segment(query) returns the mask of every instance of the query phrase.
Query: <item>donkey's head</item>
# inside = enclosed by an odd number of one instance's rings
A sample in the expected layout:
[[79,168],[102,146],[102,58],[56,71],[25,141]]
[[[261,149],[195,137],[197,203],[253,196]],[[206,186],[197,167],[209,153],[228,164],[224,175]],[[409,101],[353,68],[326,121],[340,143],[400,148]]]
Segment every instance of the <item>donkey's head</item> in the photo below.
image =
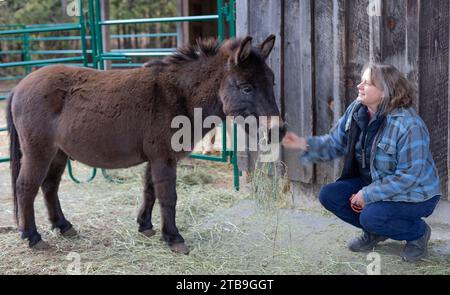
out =
[[[272,131],[274,127],[279,129],[280,139],[284,136],[286,129],[280,118],[280,112],[276,103],[274,92],[274,72],[266,65],[266,60],[274,46],[275,40],[275,35],[270,35],[259,45],[255,47],[252,46],[252,37],[249,36],[241,40],[235,41],[231,41],[222,47],[226,52],[228,59],[225,78],[222,82],[220,88],[220,97],[222,102],[225,115],[235,117],[240,116],[246,118],[253,115],[258,121],[262,117],[268,118],[267,123]],[[270,116],[279,118],[278,123],[274,123],[275,120],[270,120]]]

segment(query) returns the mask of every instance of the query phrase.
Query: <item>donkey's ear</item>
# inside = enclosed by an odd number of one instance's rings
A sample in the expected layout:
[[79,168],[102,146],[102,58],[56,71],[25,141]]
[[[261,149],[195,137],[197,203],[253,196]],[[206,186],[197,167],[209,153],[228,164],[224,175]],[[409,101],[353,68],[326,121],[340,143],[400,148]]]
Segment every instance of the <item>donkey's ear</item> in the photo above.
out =
[[267,59],[273,48],[275,43],[275,35],[271,34],[263,41],[259,47],[260,49],[260,53],[262,57],[264,60]]
[[251,52],[252,46],[252,37],[248,36],[244,38],[235,54],[234,59],[235,57],[235,64],[238,65],[242,64],[249,56]]

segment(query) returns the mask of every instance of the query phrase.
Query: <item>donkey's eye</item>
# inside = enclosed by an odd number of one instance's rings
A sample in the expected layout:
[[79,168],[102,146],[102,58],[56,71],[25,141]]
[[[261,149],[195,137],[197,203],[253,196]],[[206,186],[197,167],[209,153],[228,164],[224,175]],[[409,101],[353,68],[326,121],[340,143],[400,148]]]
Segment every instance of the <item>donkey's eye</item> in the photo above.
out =
[[246,83],[239,85],[239,87],[242,93],[246,94],[250,94],[251,93],[253,89],[251,85],[247,83]]

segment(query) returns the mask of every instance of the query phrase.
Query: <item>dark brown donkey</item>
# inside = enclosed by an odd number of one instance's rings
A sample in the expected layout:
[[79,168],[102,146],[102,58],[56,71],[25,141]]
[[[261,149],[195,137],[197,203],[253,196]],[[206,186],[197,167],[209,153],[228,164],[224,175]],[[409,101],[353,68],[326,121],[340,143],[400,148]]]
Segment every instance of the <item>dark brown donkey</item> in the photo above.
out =
[[258,46],[252,47],[252,37],[236,40],[229,40],[221,46],[214,40],[199,41],[196,46],[187,46],[161,61],[147,64],[139,69],[102,71],[58,65],[45,67],[30,74],[16,86],[8,101],[7,118],[10,140],[11,168],[16,220],[23,239],[28,239],[30,247],[37,249],[49,248],[37,231],[34,214],[34,201],[40,187],[43,193],[51,224],[67,237],[77,234],[70,222],[64,217],[58,197],[58,187],[69,157],[90,166],[109,169],[124,168],[147,162],[143,203],[138,216],[139,232],[147,236],[155,235],[151,219],[155,198],[160,201],[162,238],[174,252],[188,254],[188,249],[176,226],[175,219],[177,195],[176,190],[176,171],[177,161],[187,155],[187,151],[175,152],[171,146],[171,137],[177,130],[171,129],[171,121],[175,116],[184,115],[193,120],[194,108],[201,108],[203,117],[215,115],[223,119],[227,116],[279,116],[273,90],[274,75],[265,62],[274,45],[275,38],[272,34]]

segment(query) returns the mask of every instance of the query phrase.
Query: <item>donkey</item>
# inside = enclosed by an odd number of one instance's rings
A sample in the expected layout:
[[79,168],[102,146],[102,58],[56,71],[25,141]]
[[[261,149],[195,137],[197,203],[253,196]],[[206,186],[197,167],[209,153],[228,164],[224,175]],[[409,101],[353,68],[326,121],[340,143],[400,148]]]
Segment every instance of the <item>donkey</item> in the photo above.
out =
[[[155,234],[152,222],[152,210],[157,197],[159,201],[161,214],[161,236],[171,250],[177,253],[189,254],[189,250],[177,228],[175,220],[177,195],[176,190],[176,171],[177,161],[186,156],[186,151],[175,151],[171,147],[171,137],[175,131],[171,127],[171,121],[175,116],[182,115],[192,120],[195,108],[201,108],[203,117],[214,115],[224,119],[228,116],[280,116],[273,92],[274,74],[265,62],[274,45],[275,36],[270,35],[258,46],[252,47],[252,37],[235,40],[227,40],[221,47],[216,40],[199,40],[196,45],[187,45],[161,61],[148,63],[138,69],[102,71],[58,65],[48,66],[31,73],[18,84],[12,92],[7,103],[7,122],[10,140],[11,170],[15,217],[22,239],[27,239],[30,248],[44,250],[49,247],[37,231],[34,214],[34,201],[39,189],[42,190],[52,227],[59,229],[63,236],[72,236],[78,234],[64,215],[58,197],[58,188],[69,157],[90,166],[108,169],[125,168],[147,162],[145,177],[143,202],[137,218],[139,232],[149,237]],[[285,127],[281,122],[276,128],[283,132]],[[205,128],[203,134],[210,130]]]

